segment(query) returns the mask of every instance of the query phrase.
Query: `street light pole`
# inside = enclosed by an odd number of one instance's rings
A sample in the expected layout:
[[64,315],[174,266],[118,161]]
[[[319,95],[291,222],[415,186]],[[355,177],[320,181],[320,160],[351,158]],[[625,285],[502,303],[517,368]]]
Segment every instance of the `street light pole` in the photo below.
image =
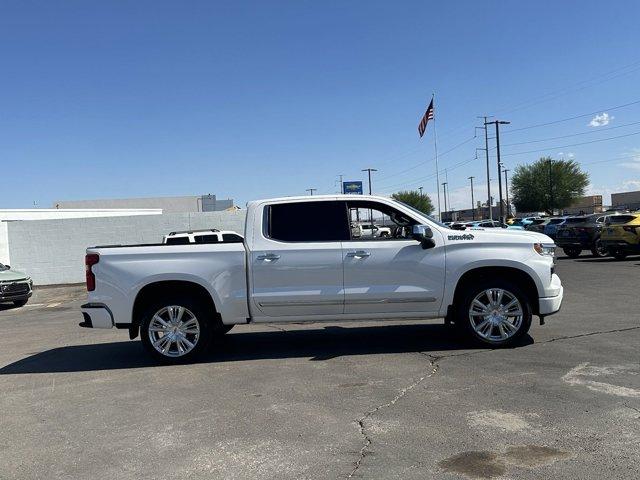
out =
[[471,177],[467,177],[470,179],[471,189],[472,212],[472,220],[475,220],[475,210],[474,193],[473,180],[475,177],[473,176],[469,176]]
[[310,195],[313,196],[313,192],[318,190],[315,188],[307,188],[309,189],[304,190],[310,192]]
[[361,169],[361,171],[365,172],[364,171],[368,172],[369,191],[369,195],[372,195],[372,189],[371,176],[371,172],[376,172],[379,170],[372,168]]
[[444,212],[446,212],[448,211],[447,202],[447,192],[446,185],[447,187],[447,182],[443,182],[442,184],[443,188],[443,192],[445,207]]
[[421,199],[423,196],[423,186],[419,186],[421,187],[418,187],[420,194]]

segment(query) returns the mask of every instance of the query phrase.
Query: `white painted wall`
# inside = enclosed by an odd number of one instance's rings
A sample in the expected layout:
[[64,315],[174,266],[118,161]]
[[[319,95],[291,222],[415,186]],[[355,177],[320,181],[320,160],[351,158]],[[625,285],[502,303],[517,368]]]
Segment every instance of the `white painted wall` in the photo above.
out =
[[148,215],[158,215],[163,213],[163,209],[0,209],[0,221],[31,220],[59,219],[70,218],[85,218],[100,217],[123,216]]
[[7,265],[11,265],[10,261],[8,239],[8,227],[7,222],[0,221],[0,262]]
[[194,229],[215,228],[235,231],[243,235],[246,210],[197,213],[182,213],[158,215],[88,218],[2,222],[8,227],[7,236],[12,269],[25,272],[32,277],[36,285],[75,283],[84,282],[84,257],[86,248],[91,246],[113,244],[160,243],[163,236],[172,231]]

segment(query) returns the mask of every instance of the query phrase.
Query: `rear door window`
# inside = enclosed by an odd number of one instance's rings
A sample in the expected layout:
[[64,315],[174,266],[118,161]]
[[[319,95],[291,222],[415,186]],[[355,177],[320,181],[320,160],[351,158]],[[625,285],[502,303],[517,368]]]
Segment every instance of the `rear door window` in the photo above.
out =
[[291,242],[317,242],[340,241],[349,239],[346,203],[341,201],[309,201],[307,202],[287,203],[271,205],[266,207],[267,223],[266,236],[275,240]]
[[194,238],[195,243],[202,244],[206,244],[219,243],[220,241],[218,235],[214,234],[209,234],[205,235],[195,235]]

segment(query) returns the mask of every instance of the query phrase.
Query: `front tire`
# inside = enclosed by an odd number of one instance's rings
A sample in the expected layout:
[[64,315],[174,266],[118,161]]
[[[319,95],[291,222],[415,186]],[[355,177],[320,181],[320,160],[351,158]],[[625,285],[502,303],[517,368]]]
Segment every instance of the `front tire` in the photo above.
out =
[[27,304],[28,300],[29,299],[25,299],[23,300],[18,300],[13,302],[14,306],[18,308],[22,307]]
[[456,326],[468,337],[477,343],[499,347],[511,345],[526,335],[530,328],[532,319],[532,310],[530,300],[518,286],[507,280],[492,280],[486,279],[471,285],[468,289],[458,307],[456,317]]
[[143,345],[149,354],[158,362],[168,364],[175,364],[188,363],[193,361],[206,350],[212,338],[214,317],[212,312],[208,312],[203,303],[194,298],[183,296],[169,296],[163,299],[153,302],[143,315],[140,327],[140,334]]
[[581,249],[574,247],[565,247],[567,248],[563,248],[563,252],[570,258],[577,258],[579,257],[581,253]]

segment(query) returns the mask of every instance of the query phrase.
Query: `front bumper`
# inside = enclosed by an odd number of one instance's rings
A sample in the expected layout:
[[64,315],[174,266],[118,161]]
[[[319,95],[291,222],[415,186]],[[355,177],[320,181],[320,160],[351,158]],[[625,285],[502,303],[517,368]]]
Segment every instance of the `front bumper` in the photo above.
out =
[[4,282],[0,283],[0,302],[9,302],[27,300],[33,295],[32,286],[32,282],[30,281]]
[[551,285],[547,292],[552,295],[539,298],[539,307],[538,312],[540,316],[548,316],[560,310],[563,298],[563,293],[564,289],[558,276],[554,274],[552,277]]
[[113,316],[110,310],[106,305],[97,303],[88,303],[81,306],[81,311],[84,318],[83,322],[79,323],[79,327],[90,328],[97,328],[108,329],[114,326]]

